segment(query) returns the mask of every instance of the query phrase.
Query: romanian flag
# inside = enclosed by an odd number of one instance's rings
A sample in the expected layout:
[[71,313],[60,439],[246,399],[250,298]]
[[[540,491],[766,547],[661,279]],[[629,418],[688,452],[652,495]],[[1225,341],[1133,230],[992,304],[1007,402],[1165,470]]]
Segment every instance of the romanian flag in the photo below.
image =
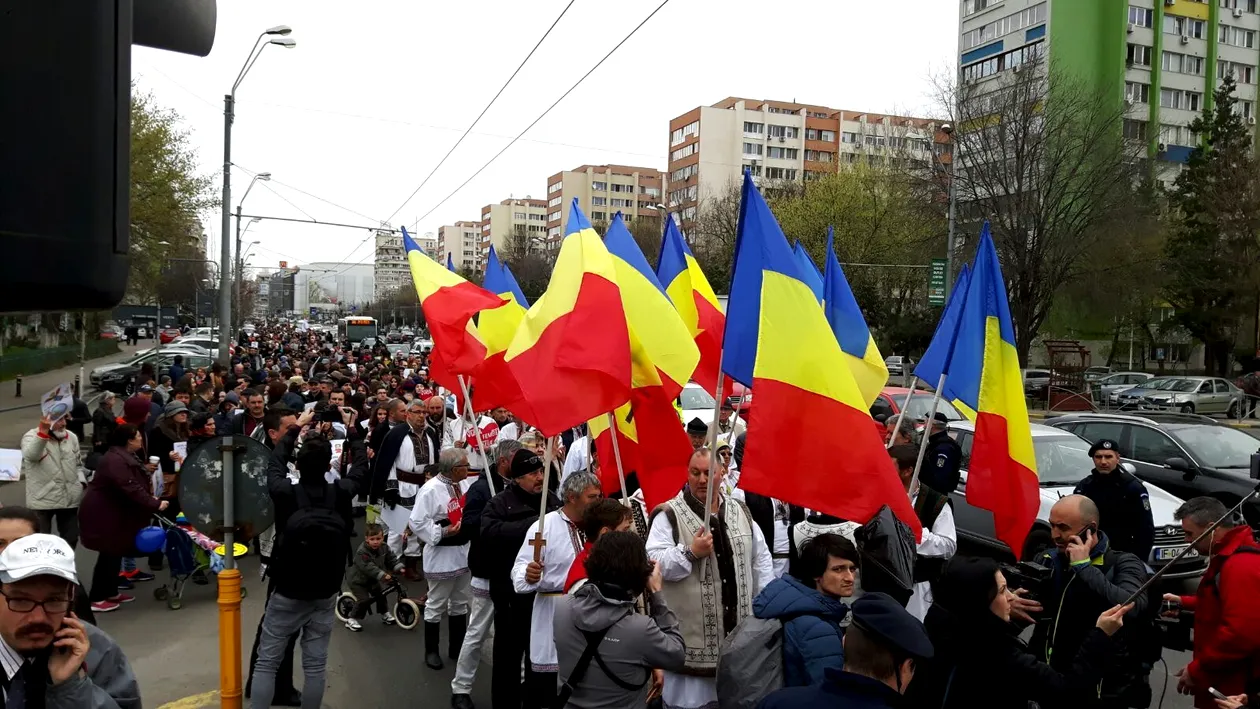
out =
[[446,266],[447,270],[453,273],[457,271],[456,270],[453,264],[452,256],[452,252],[448,252],[447,255],[448,256]]
[[434,359],[439,361],[443,372],[451,374],[469,374],[485,359],[486,349],[470,320],[478,311],[501,306],[505,300],[443,268],[424,253],[404,229],[402,233],[405,251],[415,287],[434,345]]
[[686,468],[692,448],[674,406],[674,401],[657,396],[644,396],[644,392],[636,390],[631,401],[614,411],[616,431],[610,429],[607,415],[596,416],[588,422],[590,434],[594,439],[600,463],[601,484],[605,494],[620,488],[612,437],[616,434],[625,476],[635,472],[648,510],[665,502],[678,493],[686,479]]
[[[737,233],[735,258],[724,344],[724,372],[756,392],[756,404],[750,410],[748,430],[757,432],[746,439],[740,482],[741,488],[864,524],[885,504],[918,535],[922,527],[872,421],[865,402],[823,312],[807,281],[808,277],[749,175],[745,172]],[[783,475],[782,450],[812,450],[815,464],[809,474]]]
[[825,315],[868,408],[875,402],[890,377],[883,358],[877,347],[835,254],[833,229],[829,228],[823,287],[823,307]]
[[546,436],[552,436],[624,404],[630,397],[631,367],[630,340],[612,256],[573,199],[564,238],[546,291],[526,314],[503,358],[523,397],[512,406],[513,412],[537,427]]
[[[971,276],[970,266],[964,264],[957,277],[948,298],[940,320],[927,349],[914,370],[914,376],[933,387],[938,386],[942,372],[946,372],[947,364],[953,354],[958,330],[958,323],[967,297]],[[976,417],[974,409],[963,402],[951,388],[953,381],[947,378],[941,397],[951,403],[970,420],[974,422]]]
[[[687,244],[674,219],[667,216],[656,273],[667,294],[698,347],[700,358],[692,378],[707,391],[715,393],[719,373],[723,334],[725,327],[725,316],[717,297]],[[729,380],[723,388],[723,396],[729,396],[731,390]]]
[[798,240],[793,247],[793,252],[798,261],[801,265],[801,270],[811,291],[814,292],[819,302],[822,302],[824,298],[824,288],[823,275],[820,273],[807,252]]
[[478,317],[478,332],[486,348],[486,358],[477,371],[477,386],[473,392],[474,410],[483,411],[502,406],[509,408],[520,398],[520,391],[507,369],[504,357],[529,306],[528,302],[507,266],[500,261],[495,248],[491,244],[482,286],[486,290],[497,295],[504,300],[505,304],[497,308],[482,311]]

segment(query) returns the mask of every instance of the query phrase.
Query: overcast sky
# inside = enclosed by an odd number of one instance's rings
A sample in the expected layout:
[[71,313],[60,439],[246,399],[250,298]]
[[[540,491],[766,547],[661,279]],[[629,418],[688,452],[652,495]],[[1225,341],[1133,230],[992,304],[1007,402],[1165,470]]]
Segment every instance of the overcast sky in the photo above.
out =
[[[555,100],[659,4],[661,0],[578,0],[480,123],[421,191],[403,203],[465,130],[569,0],[373,0],[356,4],[323,0],[219,0],[218,30],[212,54],[200,59],[136,46],[132,57],[136,87],[182,115],[203,169],[221,187],[223,99],[261,30],[287,23],[297,48],[268,47],[238,90],[232,159],[241,169],[274,174],[271,184],[255,186],[244,206],[245,213],[372,225],[386,219],[422,234],[458,220],[478,220],[481,206],[511,197],[544,197],[547,176],[583,164],[630,164],[665,169],[670,118],[728,96],[799,101],[846,109],[919,115],[930,108],[928,77],[951,66],[957,43],[957,3],[952,0],[672,0],[563,102],[492,165],[440,207],[443,200]],[[245,241],[261,240],[251,261],[255,267],[322,261],[372,262],[372,241],[366,231],[266,221],[252,227]],[[211,257],[218,259],[220,219],[218,211],[205,215]],[[251,174],[234,169],[232,207],[240,200]]]

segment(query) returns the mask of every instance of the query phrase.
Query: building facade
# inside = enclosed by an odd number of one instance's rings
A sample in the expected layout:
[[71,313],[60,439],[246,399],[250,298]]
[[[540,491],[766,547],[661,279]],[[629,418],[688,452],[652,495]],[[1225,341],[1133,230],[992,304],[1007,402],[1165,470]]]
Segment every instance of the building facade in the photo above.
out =
[[427,232],[414,237],[417,244],[426,255],[436,260],[439,258],[438,236],[432,232]]
[[669,159],[666,180],[666,205],[671,212],[677,212],[684,224],[694,220],[699,202],[719,197],[738,184],[746,168],[758,183],[801,182],[862,160],[873,163],[903,159],[928,162],[933,158],[934,143],[946,141],[932,120],[846,110],[792,102],[758,100],[729,97],[709,106],[700,106],[669,121]]
[[491,244],[500,253],[511,243],[513,235],[526,239],[541,241],[546,238],[547,203],[543,200],[528,197],[521,199],[511,198],[496,204],[485,205],[481,210],[481,220],[478,224],[479,234],[478,250],[479,258],[478,270],[483,270]]
[[659,219],[660,215],[655,206],[662,202],[663,187],[663,174],[655,168],[617,165],[583,165],[571,170],[560,172],[548,178],[546,209],[546,234],[552,247],[557,247],[565,234],[571,201],[576,198],[581,209],[593,223],[607,223],[619,211],[628,222],[643,217]]
[[410,273],[403,245],[401,232],[384,229],[375,232],[375,258],[373,268],[373,278],[374,302],[378,302],[389,297],[410,280]]
[[438,228],[437,241],[437,261],[443,265],[447,263],[448,257],[457,270],[462,269],[477,270],[480,262],[480,233],[481,221],[458,221],[453,225],[442,226]]

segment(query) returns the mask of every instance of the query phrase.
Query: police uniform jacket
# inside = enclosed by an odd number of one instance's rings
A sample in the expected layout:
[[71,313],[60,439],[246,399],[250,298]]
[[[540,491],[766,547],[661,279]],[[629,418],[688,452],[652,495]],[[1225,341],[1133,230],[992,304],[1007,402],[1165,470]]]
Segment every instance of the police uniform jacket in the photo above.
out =
[[959,482],[962,457],[961,446],[943,430],[930,436],[926,453],[919,477],[920,482],[945,495],[955,491]]
[[1099,509],[1099,526],[1111,542],[1112,548],[1134,554],[1143,561],[1148,561],[1154,538],[1154,526],[1148,493],[1143,483],[1130,473],[1118,468],[1110,473],[1105,474],[1094,471],[1076,485],[1074,493],[1089,497]]

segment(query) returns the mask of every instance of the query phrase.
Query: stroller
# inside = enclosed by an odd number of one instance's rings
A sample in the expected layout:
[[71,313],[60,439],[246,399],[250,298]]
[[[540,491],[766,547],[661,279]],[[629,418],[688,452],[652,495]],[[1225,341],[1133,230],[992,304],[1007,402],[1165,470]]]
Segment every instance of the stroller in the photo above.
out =
[[[216,573],[223,568],[222,556],[215,552],[216,542],[190,527],[186,528],[161,516],[155,516],[159,523],[166,531],[164,550],[171,576],[169,587],[165,583],[154,589],[154,598],[159,601],[165,601],[171,610],[179,610],[182,606],[182,597],[186,583],[191,579],[198,583],[195,579],[209,573]],[[246,598],[247,589],[242,584],[241,597]]]
[[[379,587],[369,600],[367,613],[371,613],[373,606],[385,606],[388,595],[397,594],[398,598],[392,610],[397,625],[406,630],[411,630],[417,625],[421,617],[420,608],[416,601],[408,597],[406,589],[396,576],[391,583]],[[353,592],[345,591],[338,596],[335,605],[335,616],[343,623],[350,619],[358,602]]]

